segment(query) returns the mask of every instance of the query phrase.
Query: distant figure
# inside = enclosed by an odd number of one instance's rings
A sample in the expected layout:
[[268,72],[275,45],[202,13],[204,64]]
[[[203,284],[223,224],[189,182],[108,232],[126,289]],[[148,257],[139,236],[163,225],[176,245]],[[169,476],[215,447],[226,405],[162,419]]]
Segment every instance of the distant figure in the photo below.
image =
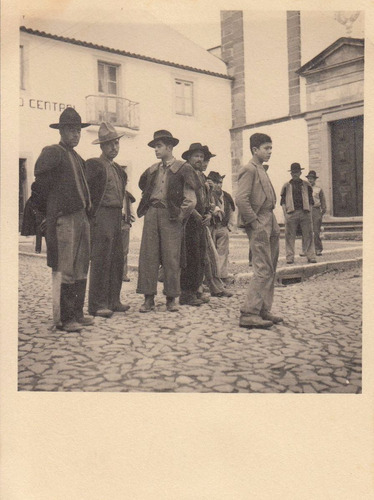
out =
[[99,144],[102,152],[101,156],[97,158],[92,158],[87,161],[87,177],[93,202],[93,216],[91,224],[91,240],[92,244],[89,292],[89,313],[95,316],[109,317],[115,312],[126,312],[130,306],[121,303],[120,296],[122,284],[123,262],[123,249],[121,227],[123,202],[127,180],[127,175],[124,169],[114,161],[119,152],[119,139],[125,134],[117,132],[109,122],[104,122],[99,126],[98,137],[92,144]]
[[276,201],[276,196],[271,182],[263,166],[264,162],[269,160],[272,152],[272,140],[268,135],[261,133],[255,133],[250,138],[250,149],[252,157],[248,164],[240,169],[238,176],[238,187],[235,201],[239,211],[239,219],[238,224],[244,225],[249,240],[252,253],[253,276],[248,286],[246,298],[241,310],[239,326],[246,328],[260,327],[267,328],[284,320],[280,316],[276,316],[270,312],[272,307],[277,264],[279,253],[279,240],[280,230],[273,212]]
[[234,224],[235,209],[235,205],[231,195],[222,189],[223,180],[226,175],[221,175],[217,172],[211,171],[207,177],[213,181],[213,195],[216,206],[213,213],[213,222],[212,237],[216,247],[219,258],[218,267],[218,277],[225,283],[229,282],[228,266],[229,248],[229,234]]
[[124,258],[123,270],[122,281],[127,282],[131,281],[128,275],[128,259],[130,236],[130,231],[132,224],[135,220],[135,216],[132,209],[132,204],[136,201],[134,197],[130,192],[126,190],[123,204],[121,229],[122,231],[122,238]]
[[195,185],[195,174],[191,166],[185,161],[176,160],[173,155],[173,149],[179,142],[168,130],[159,130],[154,133],[153,140],[149,142],[148,146],[154,148],[158,162],[149,167],[140,177],[139,186],[142,191],[142,197],[137,210],[138,217],[145,216],[139,257],[139,267],[137,293],[144,294],[145,300],[139,311],[146,314],[155,308],[154,297],[157,291],[158,274],[161,263],[164,271],[164,293],[166,297],[166,306],[168,311],[173,312],[178,310],[175,300],[180,294],[180,271],[185,262],[185,255],[181,255],[183,231],[185,222],[190,215],[196,204]]
[[292,163],[289,172],[291,172],[291,180],[284,184],[281,191],[281,199],[280,203],[283,209],[285,224],[285,232],[286,260],[287,264],[294,264],[295,242],[297,227],[300,223],[304,245],[304,251],[309,263],[316,263],[316,257],[313,236],[311,211],[314,203],[311,185],[306,181],[300,179],[302,169],[299,163]]
[[310,170],[310,171],[306,177],[311,185],[313,190],[313,197],[314,203],[312,211],[313,232],[314,236],[314,241],[316,253],[317,257],[318,256],[322,255],[323,247],[320,235],[322,220],[323,216],[326,212],[326,201],[324,193],[321,187],[316,185],[316,180],[318,177],[314,170]]

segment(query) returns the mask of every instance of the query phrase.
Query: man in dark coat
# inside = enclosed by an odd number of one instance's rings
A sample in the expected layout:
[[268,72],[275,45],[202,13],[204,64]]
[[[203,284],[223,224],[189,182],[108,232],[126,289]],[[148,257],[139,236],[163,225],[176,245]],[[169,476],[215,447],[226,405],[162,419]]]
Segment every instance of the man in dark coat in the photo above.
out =
[[206,148],[200,143],[192,143],[187,151],[182,154],[182,158],[188,161],[194,170],[196,178],[196,206],[192,211],[191,215],[186,224],[185,232],[186,250],[186,265],[181,272],[181,291],[180,304],[184,305],[199,306],[207,300],[202,296],[198,297],[203,282],[206,253],[206,226],[209,226],[211,220],[210,205],[209,197],[207,192],[205,176],[202,171],[205,158]]
[[61,137],[59,144],[44,147],[37,161],[35,167],[35,181],[32,186],[32,201],[37,210],[45,216],[46,222],[47,264],[53,272],[60,273],[61,282],[59,286],[60,316],[62,329],[69,332],[80,331],[83,327],[93,323],[93,318],[83,315],[87,274],[89,265],[90,241],[90,230],[87,214],[91,208],[91,200],[85,172],[85,161],[73,150],[79,143],[82,128],[91,125],[87,123],[82,123],[80,115],[73,108],[67,107],[60,116],[59,123],[50,124],[51,128],[58,129]]
[[140,250],[137,292],[145,296],[144,304],[140,307],[140,312],[147,313],[155,308],[154,297],[157,292],[158,272],[161,263],[164,271],[164,293],[166,297],[167,310],[172,312],[178,310],[175,300],[180,294],[180,268],[184,265],[185,255],[181,254],[184,225],[196,204],[195,185],[196,179],[193,169],[187,162],[176,160],[173,155],[173,149],[179,142],[168,130],[160,130],[155,132],[153,140],[147,144],[154,149],[159,161],[147,169],[142,175],[139,181],[139,186],[142,191],[142,197],[137,210],[138,217],[145,216]]
[[90,190],[93,205],[91,225],[91,263],[89,293],[89,313],[95,316],[110,317],[114,311],[121,312],[127,311],[130,307],[120,302],[124,256],[121,230],[123,202],[127,180],[127,175],[124,168],[113,161],[119,152],[119,140],[125,133],[118,134],[113,126],[108,122],[104,122],[99,126],[98,137],[92,144],[99,144],[102,151],[101,157],[87,160],[87,179]]

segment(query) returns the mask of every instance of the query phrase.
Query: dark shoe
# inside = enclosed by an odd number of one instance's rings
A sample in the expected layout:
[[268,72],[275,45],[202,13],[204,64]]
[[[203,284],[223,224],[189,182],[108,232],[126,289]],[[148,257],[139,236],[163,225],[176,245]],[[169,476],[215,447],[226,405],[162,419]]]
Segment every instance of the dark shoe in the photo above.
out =
[[94,318],[91,316],[85,316],[85,315],[78,318],[77,317],[77,322],[83,326],[89,326],[94,324]]
[[199,306],[203,304],[203,302],[200,298],[199,300],[195,294],[190,294],[188,295],[181,295],[179,300],[179,304],[182,305],[188,305],[195,306]]
[[268,328],[272,326],[274,322],[266,320],[265,320],[260,317],[261,316],[255,315],[241,315],[240,318],[239,322],[239,326],[245,328]]
[[308,263],[317,263],[317,260],[314,258],[310,258],[312,259],[308,259]]
[[228,278],[221,278],[221,281],[226,285],[231,285],[235,283],[235,278],[231,277],[226,277]]
[[294,264],[294,260],[290,260],[290,259],[285,262],[288,264]]
[[128,276],[124,276],[122,279],[123,282],[130,282],[130,278]]
[[125,312],[129,310],[131,308],[129,307],[131,306],[120,303],[118,303],[113,309],[114,312]]
[[83,328],[83,326],[77,322],[75,321],[70,321],[63,324],[61,329],[64,331],[69,332],[78,332],[82,330]]
[[109,309],[103,308],[104,309],[100,309],[93,313],[93,316],[98,316],[108,318],[112,317],[113,311]]
[[316,254],[318,256],[322,256],[322,251],[317,251]]
[[270,321],[275,324],[282,322],[283,322],[283,318],[279,316],[274,315],[269,312],[263,312],[265,313],[261,313],[261,318],[264,320]]
[[155,309],[154,296],[152,295],[146,295],[145,297],[145,301],[142,305],[139,310],[139,312],[144,313],[150,312],[150,311]]
[[206,295],[204,293],[198,292],[196,294],[197,299],[202,301],[204,303],[208,303],[210,302],[210,298]]
[[216,297],[232,297],[233,295],[232,293],[225,290],[222,291],[217,293],[211,293],[211,296]]
[[174,297],[167,297],[166,301],[166,305],[167,311],[172,312],[177,312],[179,309],[176,304],[175,299]]
[[300,253],[299,254],[300,257],[305,257],[306,255],[306,254],[302,252]]

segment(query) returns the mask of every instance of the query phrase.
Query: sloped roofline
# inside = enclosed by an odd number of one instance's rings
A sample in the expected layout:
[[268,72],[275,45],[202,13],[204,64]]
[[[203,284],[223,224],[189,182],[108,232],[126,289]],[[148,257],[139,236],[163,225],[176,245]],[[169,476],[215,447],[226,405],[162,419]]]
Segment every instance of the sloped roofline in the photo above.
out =
[[296,72],[297,74],[301,74],[311,70],[315,68],[319,63],[338,48],[343,45],[350,45],[355,46],[364,47],[364,39],[360,38],[341,37],[308,62],[306,63],[300,68]]
[[63,42],[84,47],[98,50],[120,55],[123,56],[130,57],[158,64],[169,66],[185,70],[225,79],[231,80],[235,79],[228,75],[224,74],[201,69],[155,58],[134,53],[123,50],[116,49],[84,41],[52,34],[37,30],[21,26],[20,31],[30,34]]

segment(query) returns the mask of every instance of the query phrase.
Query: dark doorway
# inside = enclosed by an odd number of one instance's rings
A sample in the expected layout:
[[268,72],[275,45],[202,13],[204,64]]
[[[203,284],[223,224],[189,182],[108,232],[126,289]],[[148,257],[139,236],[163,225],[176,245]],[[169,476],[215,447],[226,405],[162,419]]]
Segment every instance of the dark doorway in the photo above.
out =
[[363,115],[342,120],[331,122],[332,177],[333,195],[333,215],[339,217],[362,216],[363,212]]
[[27,200],[27,189],[26,184],[27,176],[26,163],[26,159],[21,159],[20,157],[19,162],[19,232],[21,231],[23,218],[24,207]]

